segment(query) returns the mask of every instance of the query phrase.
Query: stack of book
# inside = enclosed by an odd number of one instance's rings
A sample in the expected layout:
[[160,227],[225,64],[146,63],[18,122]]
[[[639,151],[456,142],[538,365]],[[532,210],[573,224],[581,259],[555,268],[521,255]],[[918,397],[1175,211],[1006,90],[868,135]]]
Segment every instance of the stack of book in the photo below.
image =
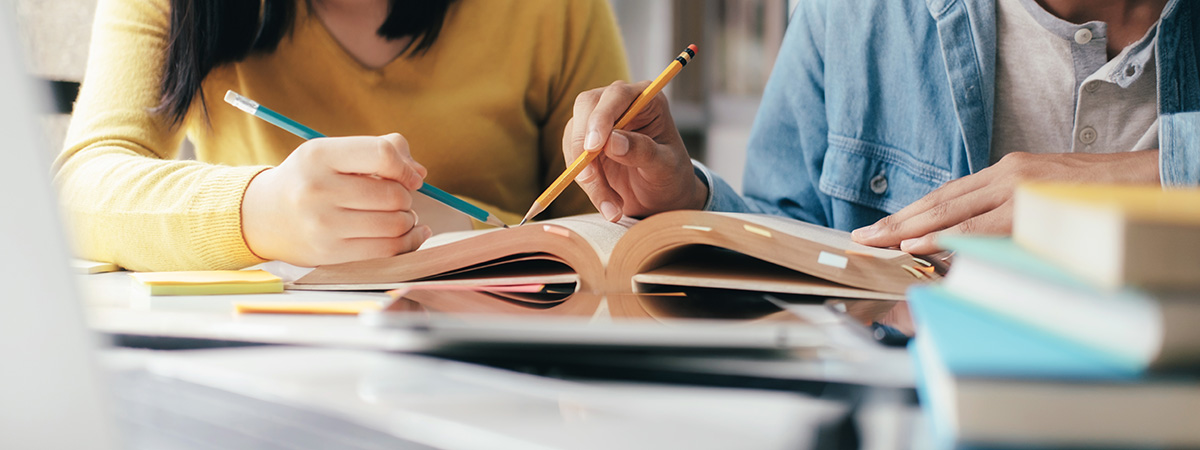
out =
[[1121,448],[1200,447],[1200,190],[1165,191],[1158,187],[1038,185],[1020,187],[1015,200],[1013,238],[959,236],[943,239],[943,246],[955,252],[952,269],[941,284],[913,287],[908,298],[919,329],[910,347],[917,361],[920,397],[939,447],[1022,447]]

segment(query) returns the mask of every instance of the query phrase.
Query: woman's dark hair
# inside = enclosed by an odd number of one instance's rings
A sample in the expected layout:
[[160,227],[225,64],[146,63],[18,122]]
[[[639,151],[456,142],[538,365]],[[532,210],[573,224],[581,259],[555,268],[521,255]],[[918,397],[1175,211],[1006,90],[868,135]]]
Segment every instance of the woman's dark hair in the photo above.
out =
[[[241,61],[252,54],[273,52],[295,24],[297,0],[171,0],[170,23],[165,68],[161,84],[161,101],[156,111],[166,116],[173,127],[183,121],[198,92],[203,106],[204,101],[201,84],[211,70],[223,64]],[[414,54],[423,52],[432,46],[440,31],[451,0],[391,0],[388,16],[377,32],[380,36],[390,39],[413,37]]]

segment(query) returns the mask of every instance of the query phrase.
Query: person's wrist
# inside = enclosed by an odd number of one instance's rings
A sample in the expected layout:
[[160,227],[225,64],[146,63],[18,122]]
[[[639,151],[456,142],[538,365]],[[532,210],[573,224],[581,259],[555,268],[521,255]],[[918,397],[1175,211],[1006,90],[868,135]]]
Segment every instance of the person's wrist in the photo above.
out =
[[702,210],[706,205],[708,201],[710,187],[700,175],[693,172],[692,180],[693,186],[692,194],[687,209]]
[[264,232],[268,222],[268,205],[264,203],[265,192],[268,188],[275,169],[271,168],[258,173],[248,184],[241,203],[241,225],[243,241],[250,252],[261,259],[270,260],[275,259],[267,241],[272,234],[268,231]]

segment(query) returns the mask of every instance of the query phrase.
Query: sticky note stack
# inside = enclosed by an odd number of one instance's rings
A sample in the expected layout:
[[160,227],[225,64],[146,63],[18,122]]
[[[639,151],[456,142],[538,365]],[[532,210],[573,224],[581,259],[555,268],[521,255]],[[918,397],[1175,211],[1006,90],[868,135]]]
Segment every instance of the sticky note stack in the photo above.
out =
[[141,272],[131,274],[136,288],[151,295],[213,295],[275,293],[283,292],[283,282],[279,277],[262,270],[250,270],[248,271],[188,271],[166,272]]

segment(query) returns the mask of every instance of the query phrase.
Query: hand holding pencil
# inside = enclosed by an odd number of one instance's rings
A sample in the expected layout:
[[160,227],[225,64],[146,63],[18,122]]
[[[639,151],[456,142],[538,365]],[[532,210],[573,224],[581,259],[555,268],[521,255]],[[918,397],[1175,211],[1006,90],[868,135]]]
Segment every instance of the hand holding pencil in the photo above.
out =
[[[702,208],[707,196],[707,189],[694,173],[689,156],[672,118],[666,98],[660,92],[663,87],[695,53],[695,46],[690,46],[655,81],[632,84],[617,82],[607,87],[584,92],[577,97],[573,117],[566,127],[563,140],[563,150],[566,161],[583,162],[576,177],[572,172],[573,164],[560,179],[569,183],[572,178],[580,185],[603,216],[614,222],[625,216],[642,217],[669,210]],[[525,219],[531,218],[550,203],[540,197]],[[546,193],[552,193],[557,182]]]
[[418,223],[418,218],[412,210],[412,195],[422,183],[427,170],[411,159],[406,140],[398,133],[382,136],[362,136],[317,139],[306,141],[294,150],[282,163],[255,176],[246,188],[241,208],[241,224],[245,243],[254,254],[264,259],[277,260],[300,266],[313,266],[390,256],[415,250],[431,235],[431,229]]

